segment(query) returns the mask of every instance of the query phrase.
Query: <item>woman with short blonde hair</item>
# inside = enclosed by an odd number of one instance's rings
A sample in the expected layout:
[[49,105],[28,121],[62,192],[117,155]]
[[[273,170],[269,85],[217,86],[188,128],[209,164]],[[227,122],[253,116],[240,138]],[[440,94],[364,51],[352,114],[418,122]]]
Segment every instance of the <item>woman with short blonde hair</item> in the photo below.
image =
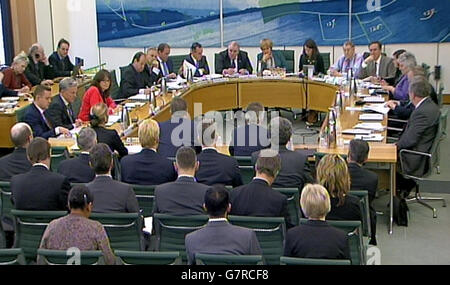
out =
[[27,93],[31,91],[32,85],[26,77],[24,73],[29,63],[29,59],[25,52],[21,52],[14,58],[12,66],[3,71],[4,76],[2,84],[8,89],[16,91],[23,93]]
[[317,220],[325,220],[326,215],[330,212],[331,208],[330,199],[329,195],[326,189],[322,186],[318,184],[308,184],[303,188],[300,201],[301,208],[306,217],[310,219]]
[[286,68],[287,64],[284,55],[278,50],[273,51],[273,44],[272,40],[268,39],[263,39],[260,43],[260,47],[262,52],[257,56],[258,67],[258,72],[262,72],[267,69],[276,68]]
[[160,129],[158,124],[155,120],[151,119],[147,119],[140,124],[138,134],[140,143],[143,148],[156,149],[158,148],[160,133]]

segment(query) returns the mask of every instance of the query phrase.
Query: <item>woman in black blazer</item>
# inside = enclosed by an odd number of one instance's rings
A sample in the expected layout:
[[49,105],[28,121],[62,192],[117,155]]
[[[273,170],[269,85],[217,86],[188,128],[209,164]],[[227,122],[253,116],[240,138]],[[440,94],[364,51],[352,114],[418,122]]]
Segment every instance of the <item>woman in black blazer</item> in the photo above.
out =
[[303,46],[303,52],[300,58],[299,65],[299,72],[303,72],[303,66],[306,65],[314,65],[314,75],[318,75],[320,73],[325,74],[324,62],[322,57],[314,40],[310,39],[307,39]]
[[107,105],[103,103],[100,103],[92,107],[90,118],[91,117],[90,123],[97,135],[97,142],[107,144],[113,152],[116,151],[118,152],[120,158],[127,155],[129,150],[125,147],[116,130],[110,130],[105,128],[106,124],[108,121],[108,109]]

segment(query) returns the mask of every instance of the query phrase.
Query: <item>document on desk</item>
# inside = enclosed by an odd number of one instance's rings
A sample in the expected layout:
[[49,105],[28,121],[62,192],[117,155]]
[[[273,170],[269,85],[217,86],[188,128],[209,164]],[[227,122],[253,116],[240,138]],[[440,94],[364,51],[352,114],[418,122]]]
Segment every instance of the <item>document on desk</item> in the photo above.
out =
[[347,129],[342,131],[342,134],[355,135],[368,135],[372,133],[372,131],[371,130],[361,129]]
[[167,88],[170,90],[179,90],[183,88],[178,82],[170,82],[168,83],[167,84]]
[[361,140],[372,142],[380,142],[384,140],[384,136],[383,136],[380,134],[373,134],[369,135],[356,135],[354,139]]
[[384,131],[385,129],[385,127],[380,123],[360,123],[356,125],[355,124],[354,129],[363,129],[377,131]]
[[106,125],[107,126],[109,126],[107,127],[111,126],[120,120],[121,117],[117,115],[111,115],[108,117],[108,121]]
[[129,97],[128,99],[130,100],[141,101],[148,101],[149,99],[149,95],[143,94],[137,94],[137,95]]
[[377,96],[371,96],[363,98],[364,102],[369,103],[383,103],[385,102],[385,98]]
[[363,107],[346,107],[345,110],[348,111],[363,111]]
[[363,107],[363,111],[371,111],[386,115],[387,114],[389,113],[390,109],[390,108],[385,106],[385,104],[371,104]]
[[143,148],[142,147],[141,145],[129,145],[131,146],[126,146],[127,149],[129,154],[136,154],[141,152]]
[[362,114],[359,116],[359,120],[362,121],[382,121],[384,118],[382,114]]

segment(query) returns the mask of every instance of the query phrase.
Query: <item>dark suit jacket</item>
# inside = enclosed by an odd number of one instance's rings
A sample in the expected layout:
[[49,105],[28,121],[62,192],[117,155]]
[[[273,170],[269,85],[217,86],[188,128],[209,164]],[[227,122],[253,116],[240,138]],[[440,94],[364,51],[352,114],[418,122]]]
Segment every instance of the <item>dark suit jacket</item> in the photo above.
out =
[[355,163],[349,163],[348,166],[349,172],[351,179],[351,190],[364,190],[368,191],[369,196],[369,200],[372,201],[375,197],[376,192],[378,187],[378,178],[377,174],[373,172],[362,167]]
[[362,221],[361,211],[359,198],[351,195],[346,195],[343,206],[338,206],[339,200],[340,199],[336,198],[330,197],[331,209],[326,218],[328,220],[334,220],[357,221]]
[[255,179],[247,185],[244,185],[234,189],[231,193],[231,215],[246,216],[273,217],[284,217],[287,225],[291,226],[291,225],[287,208],[287,201],[286,196],[272,189],[265,180]]
[[287,231],[284,249],[284,256],[291,257],[325,259],[350,259],[350,251],[348,241],[347,233],[341,230],[328,225],[325,221],[320,221],[308,220],[307,224],[302,224]]
[[[169,57],[166,63],[166,66],[167,64],[169,74],[174,73],[175,73],[173,67],[173,63],[171,59]],[[158,60],[160,64],[160,68],[161,78],[163,75],[163,62],[158,59]]]
[[[381,54],[381,58],[379,72],[379,76],[382,78],[395,78],[396,72],[396,68],[393,62],[393,59],[385,56]],[[370,76],[376,76],[376,72],[375,63],[376,62],[372,61],[367,64],[366,68],[362,68],[359,77],[362,79],[366,78]]]
[[[178,131],[185,130],[186,134],[184,132],[177,137],[184,146],[195,146],[196,138],[196,129],[195,125],[194,120],[173,118],[179,122],[172,123],[172,119],[164,122],[159,123],[160,131],[160,140],[158,149],[158,153],[162,156],[167,158],[170,157],[175,157],[176,153],[180,146],[175,146],[172,142],[172,133],[176,128]],[[188,131],[190,127],[190,132]],[[199,151],[201,151],[201,146]]]
[[100,176],[95,178],[92,182],[86,185],[90,190],[94,197],[94,205],[93,212],[102,213],[134,213],[139,212],[139,206],[134,192],[131,186],[114,180],[108,176]]
[[147,64],[146,64],[144,69],[144,73],[146,80],[147,84],[145,84],[149,87],[153,86],[154,84],[158,84],[158,82],[162,77],[162,75],[160,71],[157,75],[153,72],[153,68]]
[[53,126],[63,127],[71,130],[75,127],[73,125],[77,119],[72,107],[72,115],[69,115],[68,109],[64,103],[63,98],[59,95],[53,98],[51,103],[48,109],[44,112],[46,116]]
[[[201,60],[198,62],[198,66],[196,71],[194,75],[194,77],[201,77],[204,75],[209,75],[210,73],[210,71],[209,66],[207,61],[206,56],[203,56]],[[186,56],[185,60],[191,64],[195,66],[195,64],[191,54],[190,54]],[[203,72],[202,76],[198,70],[200,69],[204,69],[204,74]]]
[[16,91],[11,90],[7,88],[1,83],[0,84],[0,98],[5,97],[14,97],[18,95],[18,92]]
[[68,180],[65,176],[49,171],[43,166],[38,165],[31,168],[29,172],[12,177],[11,182],[11,187],[12,195],[11,199],[16,209],[21,210],[48,211],[67,210],[68,201],[67,199],[70,188],[70,184]]
[[126,147],[125,147],[118,134],[116,130],[111,130],[101,127],[97,127],[93,128],[97,135],[97,139],[98,143],[104,143],[108,145],[112,151],[116,151],[118,152],[120,157],[125,157],[128,153],[128,151]]
[[31,56],[29,56],[29,63],[25,71],[25,75],[29,81],[30,81],[33,86],[38,85],[44,80],[49,80],[54,79],[55,75],[54,74],[53,68],[51,64],[47,66],[43,63],[39,61],[37,65],[35,65],[33,60]]
[[125,183],[141,185],[158,185],[169,182],[175,181],[177,177],[174,167],[171,161],[152,150],[148,149],[143,149],[140,153],[127,156],[121,160],[122,180]]
[[206,149],[201,152],[198,156],[198,160],[200,164],[199,170],[196,175],[198,182],[211,186],[217,184],[230,185],[234,187],[242,185],[243,183],[239,168],[238,162],[233,158],[222,154],[212,149]]
[[16,148],[12,153],[1,158],[0,159],[0,181],[10,181],[12,177],[18,174],[26,173],[30,170],[32,166],[30,162],[27,157],[26,150],[25,148]]
[[70,183],[88,183],[94,180],[95,176],[94,170],[90,167],[89,162],[89,154],[81,154],[77,157],[72,159],[62,161],[58,168],[58,173],[59,173],[67,177]]
[[303,66],[306,65],[314,65],[314,75],[316,75],[320,73],[324,74],[326,73],[322,56],[319,54],[316,60],[311,61],[303,54],[302,54],[299,61],[299,71],[303,71]]
[[139,93],[139,90],[147,88],[149,84],[148,79],[148,74],[144,72],[140,72],[140,73],[136,71],[132,64],[129,65],[122,70],[121,75],[120,90],[121,98],[128,98],[135,95]]
[[185,177],[180,177],[174,182],[168,183],[157,186],[155,190],[155,203],[154,212],[178,216],[189,215],[204,215],[203,205],[205,194],[209,187],[205,185],[196,182],[193,178]]
[[[432,102],[431,98],[427,98],[417,109],[413,112],[403,133],[397,143],[398,150],[406,149],[416,151],[428,153],[431,149],[434,140],[436,136],[440,115],[439,107],[434,103]],[[404,167],[407,174],[418,175],[423,175],[427,170],[427,160],[422,156],[406,154],[404,160]]]
[[232,135],[232,141],[233,143],[230,147],[230,154],[234,156],[251,156],[253,153],[265,148],[270,147],[270,135],[267,129],[261,126],[252,124],[253,125],[246,125],[235,129]]
[[210,254],[235,255],[261,255],[262,253],[259,243],[256,236],[255,232],[249,229],[232,225],[225,221],[218,221],[216,222],[209,222],[206,227],[186,235],[185,241],[186,251],[188,259],[188,264],[195,264],[195,256],[197,253]]
[[[308,157],[304,154],[300,152],[288,150],[285,146],[280,146],[279,152],[281,160],[281,169],[279,173],[272,186],[272,187],[277,188],[299,188],[299,190],[303,189],[304,185],[313,181],[310,172]],[[252,154],[252,165],[256,165],[257,159],[259,155],[259,151]]]
[[[35,104],[31,104],[27,109],[24,116],[24,121],[32,128],[34,137],[41,137],[47,139],[53,137],[57,137],[53,126],[49,126],[44,120],[40,112]],[[51,120],[46,116],[48,124],[51,124]],[[45,111],[43,115],[46,115]]]
[[[228,50],[224,51],[219,53],[219,58],[216,64],[215,70],[217,75],[218,74],[222,74],[223,70],[231,68],[232,64],[231,60],[228,54]],[[238,71],[242,69],[244,69],[248,70],[251,75],[253,73],[253,69],[250,61],[248,55],[248,53],[244,51],[240,51],[238,55]]]
[[70,77],[74,68],[74,66],[71,62],[69,56],[67,56],[63,59],[61,60],[57,52],[55,50],[49,58],[49,62],[51,66],[52,65],[55,78],[56,77]]
[[[280,68],[286,68],[287,66],[287,64],[284,56],[281,51],[277,50],[272,50],[272,56],[275,63],[275,67]],[[257,56],[257,61],[260,62],[261,62],[261,71],[263,71],[267,69],[267,64],[263,62],[262,63],[263,53],[259,53]]]

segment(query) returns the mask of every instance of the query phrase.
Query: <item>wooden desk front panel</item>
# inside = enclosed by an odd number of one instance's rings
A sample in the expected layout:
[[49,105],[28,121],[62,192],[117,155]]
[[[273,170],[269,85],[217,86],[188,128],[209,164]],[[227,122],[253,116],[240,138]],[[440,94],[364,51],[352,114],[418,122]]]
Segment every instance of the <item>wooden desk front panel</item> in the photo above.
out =
[[334,104],[336,92],[339,89],[335,86],[321,83],[317,82],[309,81],[308,85],[307,104],[307,109],[312,110],[324,112],[328,112],[328,108],[330,108]]
[[239,108],[246,108],[249,103],[256,102],[260,102],[263,106],[268,107],[300,108],[301,109],[305,107],[304,101],[304,91],[303,84],[299,82],[293,82],[278,80],[279,81],[267,80],[269,81],[262,80],[258,80],[251,82],[239,82]]
[[238,99],[237,91],[237,83],[223,83],[219,84],[207,85],[199,87],[195,87],[189,91],[192,99],[192,103],[195,108],[195,103],[202,103],[202,113],[204,114],[211,111],[230,110],[235,108],[238,106],[237,97]]

